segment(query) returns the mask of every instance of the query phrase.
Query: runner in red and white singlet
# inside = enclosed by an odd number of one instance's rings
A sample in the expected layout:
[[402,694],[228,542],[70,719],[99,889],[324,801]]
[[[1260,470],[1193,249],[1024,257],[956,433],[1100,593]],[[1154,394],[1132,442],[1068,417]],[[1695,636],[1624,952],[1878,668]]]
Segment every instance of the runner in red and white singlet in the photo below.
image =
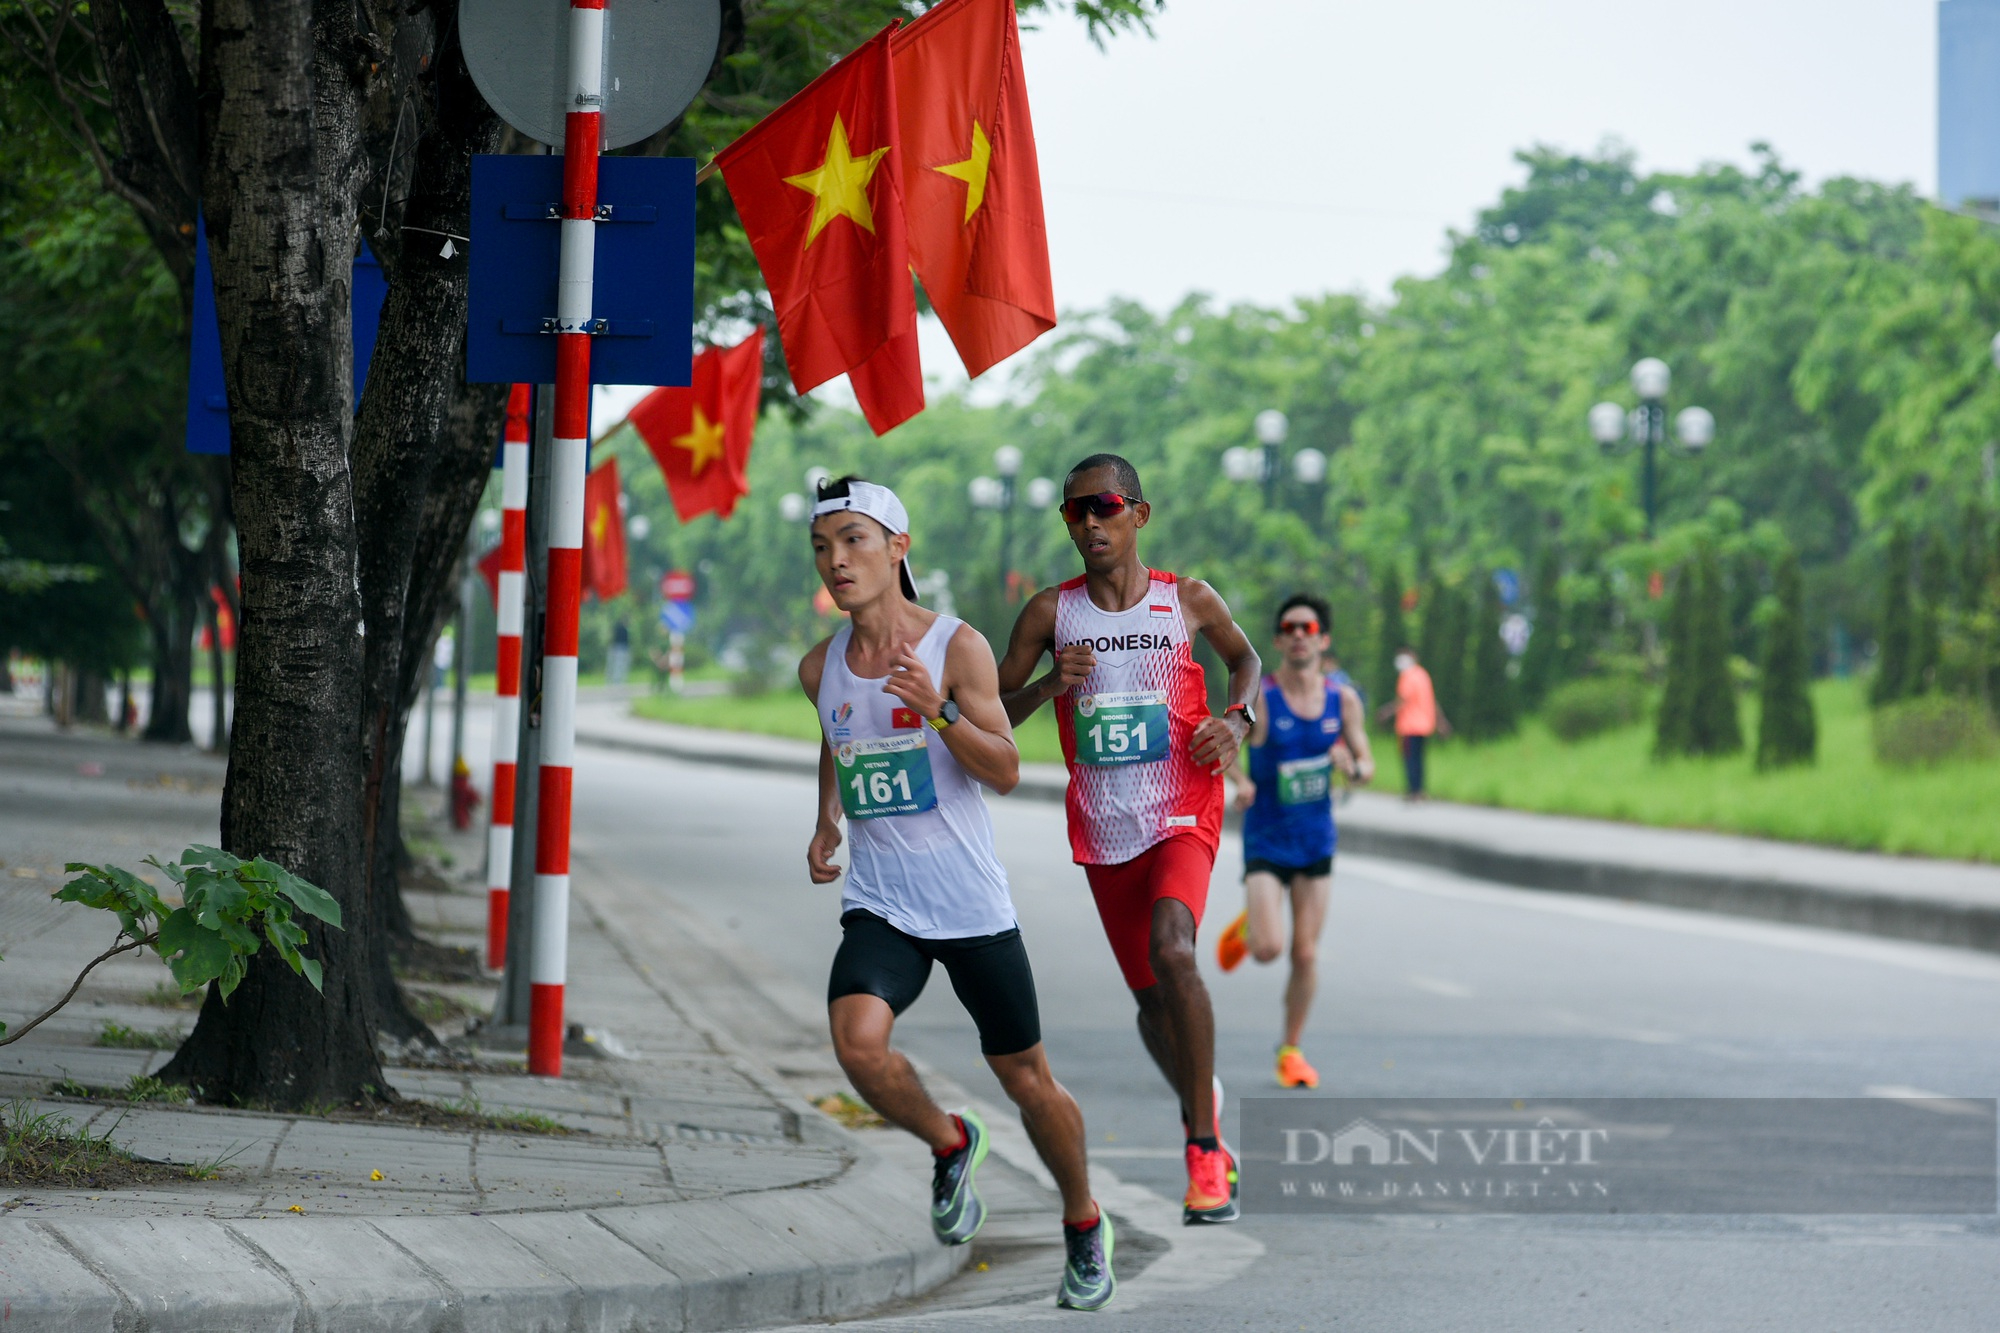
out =
[[[1070,778],[1066,805],[1073,858],[1083,866],[1115,957],[1136,1001],[1141,1039],[1180,1099],[1190,1181],[1183,1213],[1188,1225],[1237,1219],[1235,1161],[1221,1138],[1221,1088],[1213,1073],[1214,1014],[1196,963],[1194,941],[1206,901],[1222,820],[1225,772],[1253,724],[1262,665],[1220,597],[1204,583],[1149,569],[1137,554],[1137,534],[1151,516],[1135,469],[1122,457],[1099,453],[1079,462],[1066,481],[1062,514],[1085,566],[1085,575],[1035,595],[1023,609],[998,674],[1009,719],[1019,725],[1043,703],[1053,701]],[[1204,673],[1190,652],[1195,632],[1205,637],[1229,669],[1228,708],[1220,717],[1209,714]],[[1030,681],[1044,654],[1054,657],[1054,669]]]
[[1083,575],[1062,583],[1056,593],[1054,647],[1058,652],[1083,647],[1095,654],[1095,668],[1082,684],[1054,698],[1063,753],[1071,775],[1066,798],[1073,858],[1084,866],[1126,863],[1170,836],[1192,835],[1213,854],[1220,837],[1224,791],[1211,770],[1194,763],[1191,750],[1193,731],[1209,717],[1204,670],[1193,658],[1176,575],[1150,570],[1146,598],[1126,611],[1106,612],[1092,601]]

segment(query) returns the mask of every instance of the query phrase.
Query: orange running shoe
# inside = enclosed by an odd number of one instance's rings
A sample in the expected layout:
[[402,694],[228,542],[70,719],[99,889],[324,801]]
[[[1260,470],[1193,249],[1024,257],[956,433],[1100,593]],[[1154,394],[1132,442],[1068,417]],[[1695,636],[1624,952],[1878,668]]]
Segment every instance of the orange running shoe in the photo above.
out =
[[1307,1061],[1297,1045],[1283,1045],[1278,1048],[1276,1067],[1276,1078],[1281,1088],[1299,1088],[1316,1089],[1319,1081],[1317,1072]]
[[1218,941],[1217,950],[1218,962],[1224,972],[1233,971],[1248,954],[1247,930],[1248,915],[1247,907],[1224,931]]
[[1234,1166],[1233,1159],[1226,1149],[1205,1150],[1192,1142],[1186,1145],[1186,1158],[1189,1175],[1189,1184],[1184,1203],[1183,1225],[1223,1224],[1236,1221],[1241,1214],[1230,1178]]

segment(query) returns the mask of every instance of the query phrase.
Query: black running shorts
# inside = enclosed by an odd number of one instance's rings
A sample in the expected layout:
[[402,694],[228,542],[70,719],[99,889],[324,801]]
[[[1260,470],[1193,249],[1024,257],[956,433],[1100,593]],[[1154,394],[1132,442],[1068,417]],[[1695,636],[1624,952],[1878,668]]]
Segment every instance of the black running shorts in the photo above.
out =
[[1287,887],[1295,877],[1317,878],[1330,876],[1332,869],[1332,857],[1326,857],[1302,866],[1289,866],[1261,858],[1248,858],[1245,863],[1245,878],[1254,873],[1267,873],[1272,875]]
[[871,912],[856,908],[841,916],[844,937],[833,962],[828,993],[828,1003],[851,994],[869,994],[883,999],[898,1016],[920,997],[935,961],[943,965],[957,996],[976,1024],[984,1055],[1003,1056],[1027,1050],[1041,1041],[1038,1005],[1030,964],[1018,927],[999,934],[953,939],[924,939],[907,934]]

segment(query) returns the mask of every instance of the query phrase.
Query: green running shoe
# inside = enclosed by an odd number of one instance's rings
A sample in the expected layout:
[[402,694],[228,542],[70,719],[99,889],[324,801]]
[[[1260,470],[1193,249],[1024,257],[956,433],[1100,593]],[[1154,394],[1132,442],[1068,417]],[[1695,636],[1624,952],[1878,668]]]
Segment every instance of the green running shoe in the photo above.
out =
[[1067,1261],[1057,1301],[1060,1308],[1080,1310],[1099,1310],[1111,1302],[1117,1289],[1112,1264],[1115,1237],[1111,1218],[1100,1209],[1098,1225],[1085,1231],[1065,1227]]
[[975,1175],[988,1150],[988,1132],[974,1111],[968,1109],[956,1114],[966,1135],[966,1144],[956,1152],[935,1158],[931,1218],[934,1231],[941,1243],[948,1245],[962,1245],[972,1240],[983,1225],[987,1210],[976,1189]]

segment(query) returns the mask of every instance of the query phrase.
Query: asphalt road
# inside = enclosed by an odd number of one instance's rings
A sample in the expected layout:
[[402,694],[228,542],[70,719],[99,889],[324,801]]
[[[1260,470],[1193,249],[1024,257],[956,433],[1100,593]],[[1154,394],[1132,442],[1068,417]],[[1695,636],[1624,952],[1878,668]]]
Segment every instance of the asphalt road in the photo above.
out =
[[[1993,1097],[2000,1092],[2000,959],[1956,951],[1485,885],[1414,867],[1356,857],[1340,862],[1322,962],[1323,987],[1307,1043],[1328,1094],[1364,1097]],[[1175,1291],[1098,1317],[1113,1326],[1471,1330],[1632,1329],[1989,1330],[2000,1325],[2000,1226],[1992,1216],[1485,1217],[1246,1218],[1237,1230],[1261,1243],[1261,1257],[1210,1276],[1198,1234],[1158,1262],[1174,1273]],[[576,767],[576,850],[671,895],[806,992],[819,990],[838,939],[838,886],[811,886],[802,859],[813,811],[809,781],[586,749]],[[1095,1160],[1173,1202],[1184,1188],[1175,1106],[1132,1031],[1131,1010],[1054,805],[993,799],[998,841],[1037,974],[1050,1059],[1084,1107]],[[1218,1066],[1233,1098],[1270,1095],[1283,969],[1247,966],[1234,975],[1209,974],[1218,1022]],[[941,975],[898,1026],[899,1042],[988,1101],[1004,1101],[978,1056],[974,1032]],[[1071,1316],[1018,1303],[981,1311],[907,1312],[882,1327],[953,1328]],[[1240,903],[1240,851],[1229,836],[1216,872],[1202,955]]]

